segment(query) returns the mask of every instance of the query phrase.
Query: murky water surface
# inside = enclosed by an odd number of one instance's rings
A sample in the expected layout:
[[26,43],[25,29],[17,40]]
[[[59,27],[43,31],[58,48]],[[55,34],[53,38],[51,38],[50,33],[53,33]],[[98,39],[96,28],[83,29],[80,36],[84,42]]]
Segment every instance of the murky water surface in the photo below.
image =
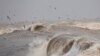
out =
[[[0,36],[0,56],[100,56],[100,31],[98,27],[97,29],[99,30],[95,30],[88,28],[77,27],[74,25],[75,26],[70,26],[73,24],[69,25],[67,23],[65,24],[39,24],[37,27],[36,24],[32,26],[26,25],[28,26],[20,26],[22,27],[16,26],[17,27],[13,26],[10,26],[5,28],[5,26],[1,26],[0,31],[1,35]],[[73,43],[72,45],[72,40],[68,39],[69,38],[73,39]],[[42,27],[38,26],[40,25],[44,26]],[[33,28],[35,27],[36,29]],[[66,42],[63,42],[64,41]]]

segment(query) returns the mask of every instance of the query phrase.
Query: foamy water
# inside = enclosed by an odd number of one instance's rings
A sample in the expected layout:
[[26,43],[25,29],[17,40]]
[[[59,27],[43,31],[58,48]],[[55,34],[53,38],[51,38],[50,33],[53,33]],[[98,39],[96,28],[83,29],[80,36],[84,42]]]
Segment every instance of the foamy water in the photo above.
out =
[[[49,55],[52,56],[100,56],[99,52],[100,50],[99,51],[100,46],[100,42],[99,39],[100,33],[99,29],[100,25],[99,25],[100,23],[94,22],[90,22],[86,23],[82,22],[68,22],[63,21],[63,22],[59,23],[61,22],[51,23],[37,23],[25,25],[17,26],[17,27],[13,25],[11,27],[11,25],[6,27],[4,26],[0,27],[0,56],[8,56],[6,55],[11,56],[50,56],[47,54],[47,50],[50,40],[51,42],[51,48],[52,46],[53,45],[55,45],[50,49],[54,49],[54,53]],[[65,39],[69,37],[74,39],[74,44],[72,44],[72,46],[68,52],[63,53],[62,51],[64,47],[65,46],[58,47],[61,45],[66,45],[67,48],[67,45],[65,44],[69,43],[68,46],[70,46],[70,41],[66,42],[67,41],[67,39],[64,43],[62,37],[65,37]],[[80,38],[84,38],[87,40],[85,41],[80,41],[77,45],[77,43]],[[56,37],[58,37],[57,39],[53,40],[53,44],[52,42],[51,40]],[[93,43],[93,45],[89,46],[86,45],[91,44],[92,41]],[[85,45],[81,46],[82,42]],[[66,47],[64,51],[67,51]],[[57,48],[60,50],[56,50],[56,48]],[[56,51],[58,52],[56,54],[55,50]],[[59,46],[54,46],[56,45],[57,45]],[[87,48],[87,49],[84,48],[88,47]],[[61,53],[60,55],[58,54]],[[60,49],[58,48],[62,48]],[[60,38],[62,39],[59,39]],[[83,49],[80,49],[81,48]],[[83,50],[84,49],[86,50]]]

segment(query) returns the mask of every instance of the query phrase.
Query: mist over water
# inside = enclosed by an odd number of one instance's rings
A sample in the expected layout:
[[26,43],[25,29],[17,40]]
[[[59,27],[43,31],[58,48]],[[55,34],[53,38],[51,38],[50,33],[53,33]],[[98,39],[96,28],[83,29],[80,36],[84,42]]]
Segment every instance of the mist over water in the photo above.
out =
[[32,21],[39,20],[52,20],[67,19],[93,19],[100,18],[100,5],[99,7],[100,3],[99,3],[100,1],[98,0],[74,0],[76,1],[68,0],[0,0],[0,22],[13,22],[18,21],[16,22],[21,21],[30,21],[34,20]]
[[[0,56],[100,56],[100,17],[100,0],[0,0]],[[69,39],[70,38],[72,39]]]

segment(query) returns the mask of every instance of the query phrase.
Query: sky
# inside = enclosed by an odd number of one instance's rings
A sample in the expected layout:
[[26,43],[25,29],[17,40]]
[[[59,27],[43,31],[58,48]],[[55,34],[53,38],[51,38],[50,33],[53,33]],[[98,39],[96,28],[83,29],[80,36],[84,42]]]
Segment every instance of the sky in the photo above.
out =
[[100,0],[0,0],[0,22],[13,22],[17,21],[15,22],[20,21],[30,21],[34,20],[32,21],[39,20],[50,20],[65,19],[82,19],[86,18],[89,19],[93,19],[100,18]]

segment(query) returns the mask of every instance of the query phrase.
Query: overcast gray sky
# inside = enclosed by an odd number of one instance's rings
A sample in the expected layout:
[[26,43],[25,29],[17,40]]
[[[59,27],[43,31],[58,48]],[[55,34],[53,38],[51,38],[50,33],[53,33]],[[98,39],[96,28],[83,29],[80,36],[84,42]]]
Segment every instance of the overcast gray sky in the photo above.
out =
[[69,18],[74,19],[89,18],[95,18],[93,19],[98,18],[100,18],[100,0],[0,0],[0,22],[4,22],[12,20],[10,21],[26,21],[24,20],[28,21],[27,20],[31,21],[32,20],[43,19],[52,20],[61,18],[65,19]]

